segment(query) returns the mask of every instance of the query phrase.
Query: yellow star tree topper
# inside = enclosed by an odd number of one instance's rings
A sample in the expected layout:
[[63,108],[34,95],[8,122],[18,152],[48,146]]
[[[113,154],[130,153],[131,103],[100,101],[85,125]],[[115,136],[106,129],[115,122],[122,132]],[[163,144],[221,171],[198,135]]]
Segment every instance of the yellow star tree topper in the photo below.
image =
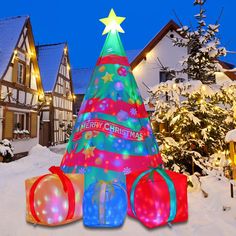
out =
[[125,19],[125,17],[118,17],[115,13],[113,9],[111,9],[111,10],[108,17],[107,18],[103,18],[99,20],[106,26],[102,34],[102,35],[106,34],[111,31],[116,30],[119,32],[124,33],[124,31],[121,27],[120,25]]

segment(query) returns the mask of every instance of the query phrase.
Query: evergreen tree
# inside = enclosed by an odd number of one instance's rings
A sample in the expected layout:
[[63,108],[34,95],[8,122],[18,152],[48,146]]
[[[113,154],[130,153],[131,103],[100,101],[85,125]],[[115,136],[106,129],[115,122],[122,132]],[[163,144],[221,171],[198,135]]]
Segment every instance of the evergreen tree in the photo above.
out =
[[231,83],[219,85],[213,84],[213,79],[215,72],[219,70],[218,61],[219,56],[225,55],[226,49],[219,47],[220,42],[216,35],[220,29],[218,24],[206,26],[205,19],[206,17],[204,8],[205,0],[196,0],[193,4],[200,7],[199,14],[195,15],[197,22],[197,28],[194,32],[191,27],[184,26],[178,30],[182,38],[173,38],[174,46],[183,47],[188,47],[188,54],[185,59],[181,62],[183,69],[179,72],[188,74],[190,80],[182,82],[178,77],[157,86],[155,90],[151,92],[150,103],[155,107],[155,111],[152,116],[152,120],[158,124],[165,124],[165,129],[156,129],[156,136],[161,145],[160,148],[163,158],[167,167],[176,171],[185,171],[190,173],[201,170],[194,163],[200,164],[207,168],[213,168],[216,163],[215,161],[216,157],[225,158],[225,153],[227,146],[224,140],[227,132],[235,127],[235,103],[236,105],[235,83]]
[[184,26],[178,30],[181,36],[173,38],[173,42],[175,46],[182,47],[186,47],[188,50],[188,54],[181,63],[183,67],[182,72],[188,74],[189,78],[193,80],[199,80],[206,84],[215,82],[214,79],[214,73],[219,70],[217,57],[226,56],[226,51],[224,47],[219,47],[220,41],[216,34],[219,32],[219,23],[206,25],[205,18],[206,18],[204,6],[207,0],[195,0],[194,5],[199,7],[199,13],[194,16],[197,22],[196,30],[188,26]]
[[177,171],[185,171],[190,173],[201,170],[193,166],[195,161],[199,162],[207,168],[213,168],[215,157],[224,158],[227,145],[224,140],[227,132],[235,127],[235,121],[234,117],[235,113],[234,106],[236,99],[234,91],[236,87],[235,83],[218,86],[214,85],[210,86],[202,84],[201,81],[193,81],[177,83],[173,80],[165,83],[161,83],[152,94],[151,103],[155,105],[155,111],[151,119],[159,124],[165,124],[165,129],[160,130],[156,130],[156,136],[161,145],[160,148],[164,162],[168,168]]

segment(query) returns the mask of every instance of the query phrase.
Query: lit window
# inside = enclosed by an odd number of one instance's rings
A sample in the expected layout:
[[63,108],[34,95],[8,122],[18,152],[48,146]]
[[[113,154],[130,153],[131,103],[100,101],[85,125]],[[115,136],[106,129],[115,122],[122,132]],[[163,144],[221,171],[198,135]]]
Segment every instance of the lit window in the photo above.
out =
[[22,130],[26,129],[26,114],[24,113],[14,113],[14,129],[17,130]]
[[24,82],[24,74],[25,70],[24,72],[25,68],[24,65],[22,63],[18,63],[17,77],[17,81],[18,83],[23,84]]

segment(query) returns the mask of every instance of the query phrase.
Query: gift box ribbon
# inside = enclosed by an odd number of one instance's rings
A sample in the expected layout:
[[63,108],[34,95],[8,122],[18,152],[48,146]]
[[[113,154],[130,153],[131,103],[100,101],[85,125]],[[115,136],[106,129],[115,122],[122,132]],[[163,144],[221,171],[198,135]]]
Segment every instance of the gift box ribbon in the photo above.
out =
[[[53,166],[49,168],[49,171],[53,174],[57,174],[60,179],[63,186],[64,191],[67,192],[68,196],[68,201],[69,205],[68,209],[68,213],[65,220],[72,219],[75,211],[75,193],[73,185],[68,177],[64,174],[60,168],[60,167]],[[34,218],[37,222],[40,222],[40,220],[37,215],[35,211],[34,205],[34,201],[35,191],[38,185],[41,181],[41,180],[47,176],[49,176],[52,174],[47,174],[40,177],[35,181],[30,190],[29,195],[29,204],[31,213]]]
[[170,196],[170,213],[168,218],[168,222],[169,222],[173,221],[176,215],[177,210],[177,206],[176,193],[175,188],[173,182],[164,169],[160,166],[159,166],[155,168],[150,168],[150,169],[140,174],[135,180],[132,186],[130,195],[130,199],[132,211],[135,216],[136,216],[135,205],[135,199],[134,201],[135,191],[136,187],[140,180],[146,175],[150,173],[149,177],[153,182],[154,180],[154,174],[155,172],[159,173],[162,178],[164,179],[167,184]]
[[107,182],[102,180],[98,182],[97,182],[95,186],[95,188],[96,194],[94,195],[93,202],[95,201],[99,206],[99,220],[100,224],[105,224],[105,207],[106,201],[111,199],[114,195],[115,194],[115,190],[114,187],[116,186],[120,188],[125,192],[126,197],[127,199],[127,193],[125,189],[119,184],[114,181],[111,181]]

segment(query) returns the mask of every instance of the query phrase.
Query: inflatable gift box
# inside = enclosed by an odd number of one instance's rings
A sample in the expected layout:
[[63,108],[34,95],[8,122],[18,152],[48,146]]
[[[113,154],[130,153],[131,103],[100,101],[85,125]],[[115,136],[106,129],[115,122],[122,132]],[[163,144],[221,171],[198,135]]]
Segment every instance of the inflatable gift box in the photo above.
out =
[[157,167],[158,168],[152,168],[146,171],[142,172],[137,172],[130,174],[126,176],[128,197],[129,198],[128,205],[128,215],[137,219],[147,227],[152,228],[166,224],[170,223],[181,222],[187,221],[188,217],[187,192],[187,176],[180,174]]
[[[107,171],[107,175],[101,174],[104,170],[96,168],[92,168],[91,172],[85,173],[85,183],[86,189],[84,194],[83,203],[83,221],[85,226],[90,227],[117,227],[121,226],[124,222],[127,212],[127,196],[125,184],[125,178],[122,173],[111,171]],[[94,178],[95,173],[98,175]],[[96,180],[100,177],[100,180]],[[119,181],[123,179],[123,182]]]
[[84,176],[79,174],[69,174],[65,175],[60,169],[59,167],[52,167],[49,169],[53,174],[48,174],[38,177],[31,178],[25,181],[26,193],[26,221],[31,223],[52,226],[62,225],[78,220],[82,218],[82,199],[84,191]]

